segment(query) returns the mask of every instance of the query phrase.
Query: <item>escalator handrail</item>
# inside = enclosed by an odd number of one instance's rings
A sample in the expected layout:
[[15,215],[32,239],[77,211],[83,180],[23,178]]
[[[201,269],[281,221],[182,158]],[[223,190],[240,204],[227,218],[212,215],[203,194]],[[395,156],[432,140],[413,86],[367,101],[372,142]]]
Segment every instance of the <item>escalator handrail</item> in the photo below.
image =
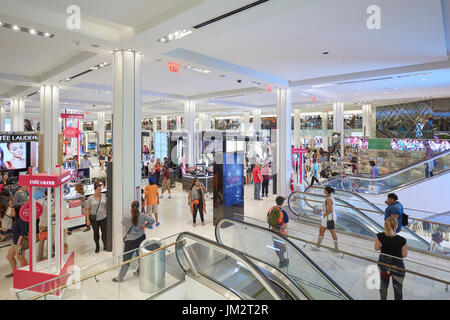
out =
[[[271,282],[259,269],[256,265],[249,260],[246,256],[242,254],[238,251],[234,249],[195,234],[188,232],[181,232],[177,238],[177,242],[182,240],[184,238],[189,238],[205,245],[211,247],[220,252],[224,253],[224,254],[233,258],[237,261],[244,265],[272,296],[276,300],[284,300],[281,294],[275,286]],[[176,247],[176,256],[181,268],[186,272],[187,270],[185,269],[178,256],[179,252]],[[203,275],[209,279],[214,280],[207,276]]]
[[[361,201],[367,204],[375,210],[372,211],[376,211],[375,214],[384,215],[384,212],[379,208],[366,199],[362,197],[361,196],[346,190],[337,190],[338,192],[349,193],[353,195],[355,195],[364,201]],[[418,240],[430,247],[430,244],[424,239],[407,227],[406,226],[402,226],[402,230],[403,229]],[[358,211],[363,214],[370,219],[364,212],[366,210],[362,208],[358,208],[345,201],[341,199],[337,199],[350,206],[351,206]],[[320,187],[314,187],[313,185],[313,188],[322,188]],[[381,225],[382,229],[384,229],[383,225],[382,227]]]
[[[340,202],[345,206],[347,206],[361,216],[361,215],[365,218],[371,223],[378,227],[381,231],[379,232],[384,232],[384,228],[382,227],[375,221],[371,218],[348,203],[347,202],[340,199],[336,199]],[[293,209],[292,211],[292,208],[290,204],[292,201],[290,201],[291,197],[295,194],[311,195],[311,193],[296,191],[294,191],[288,198],[288,204],[289,208],[293,213],[297,215]],[[324,195],[314,194],[314,195],[319,197],[320,198],[326,198],[326,196]],[[308,201],[308,198],[303,200]],[[340,206],[337,204],[336,204],[336,205]],[[376,232],[375,235],[376,237]]]
[[[217,242],[222,243],[220,237],[220,232],[219,228],[222,223],[228,221],[232,223],[239,224],[269,233],[273,236],[278,238],[287,243],[298,253],[320,274],[325,277],[328,282],[340,293],[349,300],[352,300],[352,297],[340,286],[321,268],[293,242],[287,238],[283,238],[276,232],[272,230],[264,228],[260,226],[243,221],[227,218],[223,218],[216,223],[215,234]],[[259,260],[253,257],[252,258]]]
[[[336,199],[341,202],[342,202],[344,206],[348,206],[351,210],[352,209],[360,215],[364,216],[367,219],[372,223],[376,225],[380,228],[380,232],[384,232],[384,226],[379,225],[379,224],[363,212],[349,203],[343,200],[339,199]],[[429,243],[424,239],[412,231],[408,228],[404,226],[401,227],[406,230],[406,232],[413,236],[417,240],[428,247],[428,250],[430,247],[430,243]],[[291,197],[294,193],[307,194],[309,193],[305,192],[302,192],[296,191],[289,196],[288,201],[289,209],[295,214],[290,205],[290,201]],[[324,195],[315,194],[313,195],[325,198],[327,197]],[[309,200],[304,200],[307,201]],[[376,238],[376,233],[375,236]]]
[[[416,167],[418,167],[429,162],[443,157],[449,154],[450,154],[450,150],[446,150],[446,151],[440,153],[436,155],[435,155],[429,159],[419,161],[409,165],[403,168],[380,176],[375,178],[358,176],[346,175],[345,174],[344,179],[356,179],[368,181],[378,181],[387,179],[407,171]],[[448,171],[449,170],[445,170],[444,172]]]

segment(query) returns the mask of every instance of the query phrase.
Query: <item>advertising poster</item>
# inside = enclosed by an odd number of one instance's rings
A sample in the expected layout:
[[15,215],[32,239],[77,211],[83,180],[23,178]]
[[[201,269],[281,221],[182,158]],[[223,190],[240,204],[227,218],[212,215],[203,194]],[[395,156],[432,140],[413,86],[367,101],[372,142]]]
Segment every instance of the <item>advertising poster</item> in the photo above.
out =
[[241,204],[244,200],[243,193],[243,178],[244,172],[243,157],[243,153],[228,153],[224,155],[223,175],[224,187],[224,191],[225,207]]
[[27,155],[26,148],[26,142],[11,142],[9,143],[0,143],[0,170],[9,170],[22,169],[26,169],[27,165],[27,161],[26,156]]

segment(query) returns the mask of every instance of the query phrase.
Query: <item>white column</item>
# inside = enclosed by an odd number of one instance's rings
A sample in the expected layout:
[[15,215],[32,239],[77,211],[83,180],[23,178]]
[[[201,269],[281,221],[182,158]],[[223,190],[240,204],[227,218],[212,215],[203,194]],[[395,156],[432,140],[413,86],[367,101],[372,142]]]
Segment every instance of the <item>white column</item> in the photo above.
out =
[[98,144],[101,145],[105,144],[105,113],[103,112],[98,112],[97,129],[98,135],[99,137]]
[[184,130],[188,132],[188,137],[186,161],[188,165],[195,165],[195,145],[194,141],[195,133],[195,120],[196,122],[195,113],[196,105],[195,101],[191,100],[187,100],[185,103]]
[[362,124],[363,136],[366,137],[370,137],[371,135],[372,118],[371,105],[369,104],[364,104],[362,107]]
[[253,128],[255,133],[260,133],[261,131],[261,110],[257,108],[254,108],[252,113],[253,115]]
[[211,120],[211,113],[204,113],[203,119],[203,123],[202,128],[203,126],[203,131],[207,131],[211,130],[211,123],[210,118]]
[[242,133],[247,136],[249,135],[250,119],[250,114],[249,112],[245,112],[243,116],[243,129]]
[[182,117],[177,117],[176,120],[176,131],[180,131],[182,130],[182,126],[181,121]]
[[[322,120],[322,127],[319,129],[326,131],[324,130],[328,130],[327,126],[328,122],[328,113],[326,112],[322,113],[320,113],[320,116]],[[326,136],[324,131],[323,138],[323,147],[326,152],[330,143],[329,139],[331,139],[331,137],[330,136]]]
[[39,156],[43,158],[43,168],[40,169],[44,172],[55,169],[55,167],[58,163],[58,135],[61,130],[59,119],[60,114],[59,105],[59,87],[54,85],[42,85],[40,89],[40,132],[43,136],[43,147],[42,149],[43,153]]
[[155,116],[153,119],[152,117],[153,132],[157,132],[158,130],[157,119]]
[[141,80],[141,60],[142,56],[133,51],[118,50],[114,52],[113,103],[113,150],[114,154],[113,169],[113,204],[114,210],[109,212],[113,217],[113,223],[112,227],[113,237],[113,255],[116,257],[123,253],[123,241],[124,231],[121,223],[123,216],[129,216],[132,201],[136,200],[140,202],[141,174],[141,114],[142,108],[141,97],[142,93]]
[[6,111],[4,106],[3,106],[1,107],[0,108],[0,132],[5,132],[5,121],[6,115],[5,117]]
[[161,116],[161,131],[166,132],[168,131],[168,119],[166,115],[162,115],[164,116]]
[[291,108],[292,104],[291,97],[291,91],[288,89],[278,89],[277,94],[277,194],[287,197],[290,193],[290,181],[292,169],[291,160]]
[[371,105],[371,115],[370,126],[369,137],[372,138],[376,138],[376,107],[375,105]]
[[337,132],[340,133],[341,137],[341,142],[340,140],[341,148],[341,157],[344,157],[344,103],[342,102],[338,102],[333,104],[333,132]]
[[22,99],[13,99],[10,101],[11,111],[11,125],[12,131],[24,131],[24,121],[25,101]]
[[295,109],[294,112],[294,138],[293,145],[296,147],[300,146],[300,109]]

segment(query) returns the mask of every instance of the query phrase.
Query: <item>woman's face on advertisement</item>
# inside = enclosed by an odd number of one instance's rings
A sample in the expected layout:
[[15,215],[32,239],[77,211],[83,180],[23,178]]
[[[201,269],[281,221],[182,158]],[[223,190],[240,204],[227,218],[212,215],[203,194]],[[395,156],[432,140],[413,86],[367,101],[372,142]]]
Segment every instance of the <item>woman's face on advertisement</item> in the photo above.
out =
[[9,150],[14,157],[21,158],[23,157],[24,149],[24,144],[22,143],[13,143],[9,145]]

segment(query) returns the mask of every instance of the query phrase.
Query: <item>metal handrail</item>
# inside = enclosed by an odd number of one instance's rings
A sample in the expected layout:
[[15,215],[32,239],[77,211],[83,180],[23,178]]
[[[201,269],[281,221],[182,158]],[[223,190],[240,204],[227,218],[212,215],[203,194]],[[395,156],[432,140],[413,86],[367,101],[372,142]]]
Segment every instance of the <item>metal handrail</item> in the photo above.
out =
[[[404,226],[403,227],[407,233],[414,237],[416,240],[429,247],[430,247],[430,244],[424,239],[411,230]],[[339,199],[336,199],[345,205],[340,204],[336,204],[336,206],[348,208],[358,211],[356,207],[355,207],[343,200]],[[378,226],[380,228],[384,230],[384,226],[380,225],[370,217],[365,214],[359,210],[359,213],[374,224]],[[313,195],[320,198],[320,197],[325,198],[327,197],[325,195],[311,194],[303,192],[298,192],[298,191],[294,193],[299,193],[302,195]],[[303,199],[306,201],[317,202],[322,203],[321,201],[308,199]],[[294,194],[293,192],[289,197],[289,200]]]
[[[30,300],[36,300],[57,291],[64,289],[77,283],[79,283],[104,273],[135,261],[147,256],[165,249],[177,244],[182,241],[176,241],[164,246],[131,259],[118,264],[114,265],[102,270],[91,274],[69,284],[65,284],[59,287],[50,290],[34,297]],[[41,285],[43,284],[38,284]],[[32,286],[35,287],[37,286]]]
[[352,176],[346,175],[344,179],[356,179],[369,181],[373,181],[384,180],[387,178],[398,175],[411,169],[427,163],[427,162],[441,158],[445,156],[450,153],[450,149],[439,154],[434,156],[429,159],[419,161],[407,166],[404,168],[398,170],[375,178],[371,178],[356,176]]
[[[365,211],[380,214],[378,215],[382,215],[384,214],[381,210],[381,209],[378,211],[364,208],[360,208],[355,206],[350,206],[335,204],[339,206],[347,208],[352,208],[356,209],[360,211]],[[450,225],[448,224],[435,222],[423,219],[416,218],[408,216],[409,221],[410,220],[414,220],[423,222],[427,222],[431,224],[443,225],[444,226],[450,227]],[[296,193],[309,194],[316,196],[323,196],[323,195],[311,193],[303,192],[296,191]],[[309,200],[307,201],[318,202],[322,203],[321,202],[316,200]],[[347,202],[346,200],[338,199],[339,200],[343,202]],[[310,188],[320,188],[322,187],[318,187],[314,186]],[[406,209],[410,210],[414,209],[410,209],[406,208]],[[343,192],[349,192],[347,191],[343,190],[345,191]],[[368,202],[368,203],[372,204],[369,202]]]
[[192,240],[205,244],[207,246],[212,247],[216,250],[228,256],[230,256],[245,266],[259,281],[265,288],[277,301],[282,299],[279,293],[275,290],[273,286],[263,273],[246,257],[236,250],[217,243],[205,238],[199,236],[190,232],[181,232],[177,238],[177,242],[182,242],[183,237],[189,238]]
[[[372,207],[377,209],[381,212],[383,211],[376,205],[382,205],[377,203],[373,203],[369,201],[357,193],[342,189],[338,189],[334,191],[345,193],[347,193],[358,198],[358,200],[355,199],[354,201],[365,203],[366,203]],[[412,211],[431,214],[432,215],[428,217],[430,217],[442,215],[447,213],[438,213],[422,210],[403,207],[404,211]],[[437,224],[441,224],[446,226],[450,226],[446,224],[442,223],[434,222],[429,220],[425,220],[412,217],[409,217],[409,219],[432,223]],[[308,191],[312,189],[319,189],[324,190],[324,186],[319,186],[313,185],[315,186],[310,186],[306,191],[305,189],[305,193],[309,193]],[[369,209],[360,209],[363,210],[369,211]],[[314,194],[316,193],[312,193],[310,194]],[[358,209],[360,208],[354,207]]]
[[[321,247],[340,253],[364,260],[373,263],[387,267],[389,267],[400,271],[409,273],[429,279],[435,281],[440,282],[446,285],[446,286],[450,285],[450,281],[433,277],[431,276],[414,271],[405,268],[405,269],[392,265],[365,257],[349,252],[338,249],[333,248],[325,245],[321,245]],[[288,234],[287,237],[290,238],[313,245],[317,245],[317,243],[299,237],[293,236]],[[231,220],[232,222],[236,222],[240,223],[242,221]],[[247,222],[243,222],[246,224],[251,224]],[[263,228],[258,226],[256,227]],[[269,231],[269,229],[265,229]],[[448,289],[445,290],[448,291]]]
[[[215,230],[216,238],[218,242],[222,243],[219,232],[220,232],[220,225],[228,221],[236,224],[240,224],[259,230],[270,233],[272,237],[276,237],[280,240],[284,241],[290,245],[297,252],[302,256],[303,256],[310,266],[318,273],[324,276],[335,290],[348,299],[352,301],[352,297],[342,288],[323,270],[297,246],[291,241],[280,236],[280,234],[272,230],[268,229],[246,222],[227,218],[222,218],[217,224]],[[260,259],[254,258],[256,257],[250,256],[258,261]]]

